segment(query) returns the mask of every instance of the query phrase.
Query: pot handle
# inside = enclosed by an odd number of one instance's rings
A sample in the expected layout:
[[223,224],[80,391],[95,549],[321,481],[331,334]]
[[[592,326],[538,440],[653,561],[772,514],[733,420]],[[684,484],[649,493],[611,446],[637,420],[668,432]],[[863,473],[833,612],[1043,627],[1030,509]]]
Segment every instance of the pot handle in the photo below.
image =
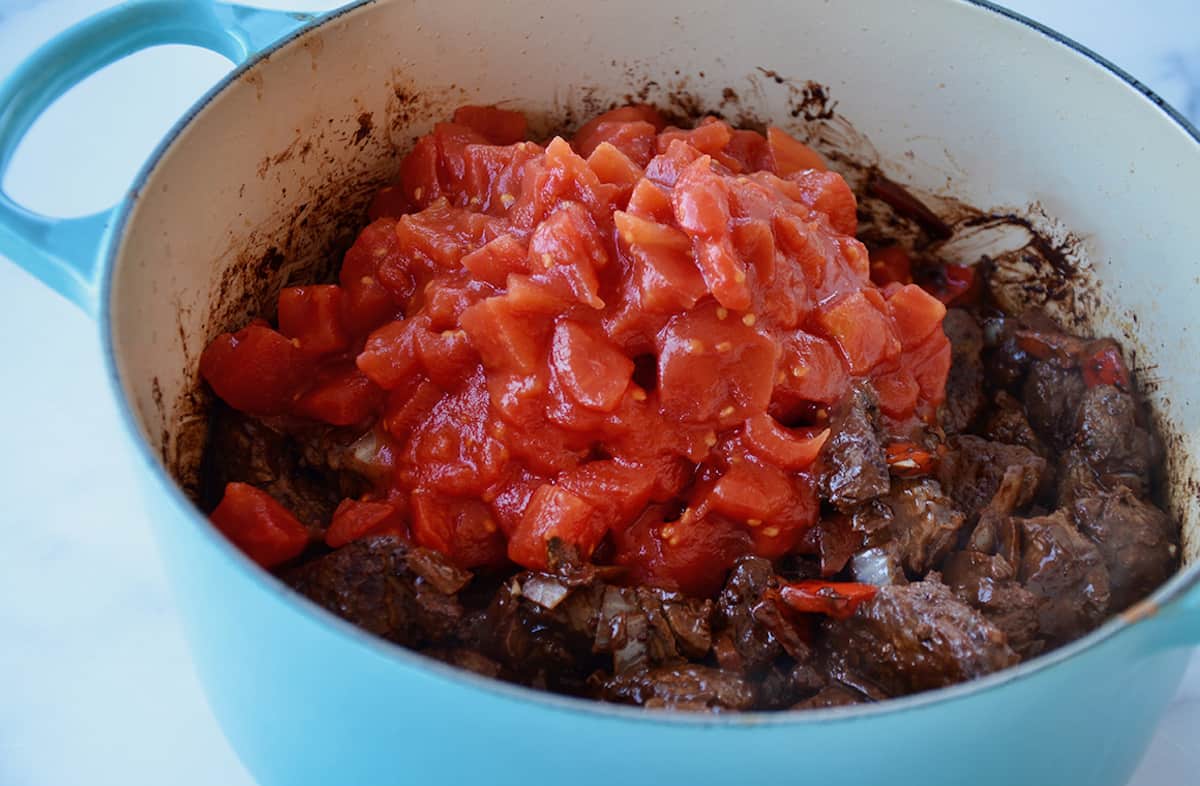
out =
[[[90,17],[52,39],[16,68],[0,86],[0,182],[21,139],[39,115],[59,97],[90,74],[137,51],[163,44],[187,44],[208,48],[240,66],[275,41],[314,19],[316,15],[275,11],[201,0],[135,0]],[[78,218],[58,219],[37,214],[16,204],[0,187],[0,252],[91,315],[97,313],[102,252],[117,208]]]

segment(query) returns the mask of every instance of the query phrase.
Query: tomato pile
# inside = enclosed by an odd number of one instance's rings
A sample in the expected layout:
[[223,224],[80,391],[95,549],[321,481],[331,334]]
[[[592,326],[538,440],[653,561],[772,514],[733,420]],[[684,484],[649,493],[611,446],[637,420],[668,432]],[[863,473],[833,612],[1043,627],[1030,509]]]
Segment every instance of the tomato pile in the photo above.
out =
[[[252,415],[305,419],[374,433],[374,489],[365,498],[344,500],[323,535],[332,548],[368,534],[395,532],[446,554],[465,567],[517,565],[544,569],[550,540],[558,538],[588,559],[627,567],[628,579],[703,595],[717,590],[734,559],[750,553],[775,559],[795,549],[819,516],[818,480],[831,409],[858,377],[872,380],[885,416],[898,423],[935,418],[951,360],[942,302],[899,276],[873,284],[867,251],[856,238],[856,197],[817,154],[776,127],[764,135],[709,118],[690,130],[668,127],[654,108],[633,105],[611,111],[584,125],[570,141],[528,142],[524,116],[495,108],[465,107],[420,140],[401,164],[398,181],[375,196],[367,225],[345,257],[337,284],[291,287],[280,293],[277,327],[261,320],[215,339],[201,357],[201,374],[228,405]],[[212,520],[251,555],[268,566],[295,557],[305,548],[307,528],[279,505],[255,499],[252,488],[232,483]]]

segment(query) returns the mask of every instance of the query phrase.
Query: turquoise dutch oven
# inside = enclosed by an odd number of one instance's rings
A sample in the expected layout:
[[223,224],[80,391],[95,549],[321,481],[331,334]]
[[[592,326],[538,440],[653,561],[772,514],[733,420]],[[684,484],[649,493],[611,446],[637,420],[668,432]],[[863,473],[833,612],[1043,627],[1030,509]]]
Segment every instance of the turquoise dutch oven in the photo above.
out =
[[[201,679],[219,722],[248,769],[264,784],[688,784],[695,786],[742,783],[1121,784],[1132,773],[1200,638],[1200,409],[1195,307],[1200,289],[1200,222],[1195,221],[1195,184],[1200,182],[1200,142],[1195,129],[1141,85],[1098,57],[1049,30],[987,3],[956,0],[823,2],[819,0],[672,3],[421,0],[362,2],[316,18],[192,0],[152,0],[119,6],[66,31],[13,73],[0,90],[0,172],[39,111],[86,75],[136,50],[168,42],[206,46],[239,64],[161,142],[120,205],[96,216],[61,221],[34,215],[0,194],[0,251],[95,316],[103,333],[112,388],[128,428],[130,457],[142,465],[145,496]],[[548,695],[463,673],[363,634],[300,598],[244,558],[215,532],[191,502],[205,422],[195,363],[208,338],[254,313],[291,275],[326,264],[411,140],[460,103],[499,103],[529,111],[547,129],[641,90],[646,97],[800,122],[799,132],[837,132],[896,179],[979,206],[1036,210],[1085,238],[1090,297],[1067,302],[1073,317],[1101,334],[1120,335],[1156,382],[1149,394],[1172,449],[1166,476],[1171,510],[1185,525],[1185,568],[1150,598],[1069,647],[969,684],[864,707],[712,717],[645,711]],[[833,119],[813,86],[791,78],[818,80],[837,103]]]

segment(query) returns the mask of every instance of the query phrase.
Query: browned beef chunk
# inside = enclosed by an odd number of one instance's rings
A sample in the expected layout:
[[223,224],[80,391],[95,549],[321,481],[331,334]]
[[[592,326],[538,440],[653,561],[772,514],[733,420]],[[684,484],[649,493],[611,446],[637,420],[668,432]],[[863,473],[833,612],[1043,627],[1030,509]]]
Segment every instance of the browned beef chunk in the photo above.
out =
[[1049,456],[1048,448],[1038,435],[1028,420],[1021,402],[1004,391],[1000,391],[994,396],[993,403],[982,429],[983,436],[992,441],[1022,446],[1043,457]]
[[1071,507],[1079,497],[1096,496],[1105,493],[1105,489],[1093,469],[1080,450],[1072,448],[1059,456],[1056,477],[1057,486],[1056,497],[1058,507]]
[[1026,492],[1023,467],[1010,465],[1005,471],[996,494],[980,514],[979,519],[967,543],[968,549],[983,553],[1000,555],[1011,565],[1016,565],[1020,558],[1019,534],[1012,514],[1021,502]]
[[771,561],[758,557],[746,557],[739,560],[717,600],[716,611],[720,626],[729,638],[741,668],[752,670],[766,665],[785,653],[800,661],[808,660],[809,649],[790,620],[782,615],[776,603],[765,596],[768,590],[778,585]]
[[1021,395],[1030,423],[1046,441],[1057,448],[1062,449],[1069,445],[1076,426],[1077,412],[1086,387],[1079,370],[1064,368],[1052,361],[1036,361],[1031,364]]
[[1109,576],[1103,558],[1097,546],[1077,530],[1064,509],[1047,516],[1019,520],[1023,543],[1021,563],[1018,567],[1018,577],[1025,587],[1041,599],[1039,610],[1039,628],[1042,636],[1055,644],[1072,640],[1102,623],[1110,604]]
[[893,696],[936,688],[984,675],[1015,664],[1019,659],[1008,643],[1004,632],[959,599],[938,580],[927,580],[902,586],[883,586],[875,598],[859,607],[854,616],[843,621],[829,620],[822,623],[822,644],[831,661],[832,676],[857,688],[862,678]]
[[774,664],[756,681],[758,697],[756,705],[756,709],[786,709],[825,687],[827,680],[812,663],[785,663]]
[[858,692],[845,686],[837,685],[831,685],[823,688],[813,696],[794,705],[792,709],[814,709],[847,706],[863,703],[869,700]]
[[1139,499],[1127,488],[1118,488],[1115,492],[1077,499],[1073,507],[1074,520],[1079,529],[1097,545],[1107,568],[1111,593],[1109,612],[1121,611],[1149,594],[1167,579],[1177,568],[1179,528],[1173,520],[1159,509]]
[[608,586],[603,593],[592,651],[613,655],[613,672],[617,673],[706,656],[712,645],[711,621],[713,609],[712,601],[689,598],[679,594],[648,587],[626,588]]
[[961,309],[948,309],[943,322],[943,330],[951,342],[952,354],[952,363],[946,385],[946,398],[940,416],[940,424],[946,432],[952,434],[967,430],[980,414],[986,403],[984,392],[984,372],[981,357],[984,341],[983,332],[971,314]]
[[284,578],[294,589],[330,611],[376,635],[410,646],[447,639],[455,633],[463,617],[463,609],[455,594],[471,580],[471,574],[453,567],[440,553],[420,548],[411,548],[394,536],[362,539],[294,569]]
[[1029,657],[1041,649],[1042,644],[1037,638],[1039,623],[1038,611],[1040,599],[1017,582],[1015,568],[1002,556],[970,551],[959,551],[950,555],[944,563],[943,576],[945,582],[959,598],[981,612],[991,622],[1006,634],[1010,646],[1024,657]]
[[1074,437],[1074,445],[1084,459],[1107,486],[1126,485],[1141,494],[1149,490],[1152,472],[1158,458],[1157,442],[1137,422],[1137,407],[1132,397],[1112,386],[1100,385],[1087,390],[1080,402]]
[[875,426],[878,415],[878,404],[869,386],[859,385],[846,395],[835,411],[831,426],[832,432],[824,448],[825,471],[822,480],[825,498],[842,510],[848,510],[871,498],[887,492],[889,485],[889,476],[885,456]]
[[461,639],[498,662],[519,682],[574,693],[583,691],[588,672],[593,668],[592,647],[599,619],[599,610],[605,588],[601,583],[572,588],[565,579],[546,573],[522,572],[502,583],[486,609],[475,613],[461,626]]
[[897,545],[903,567],[912,575],[922,576],[937,565],[953,546],[964,521],[964,516],[943,493],[938,481],[930,479],[898,482],[883,500],[891,509],[891,534]]
[[624,673],[604,680],[600,687],[600,698],[611,701],[635,704],[651,708],[702,711],[729,709],[738,710],[752,709],[756,700],[755,687],[739,674],[698,664],[687,664]]
[[994,442],[970,435],[961,435],[950,439],[949,449],[939,465],[938,479],[943,489],[971,520],[978,515],[996,494],[1006,470],[1010,467],[1020,467],[1022,474],[1021,492],[1017,507],[1028,504],[1036,494],[1046,473],[1046,461],[1024,447]]

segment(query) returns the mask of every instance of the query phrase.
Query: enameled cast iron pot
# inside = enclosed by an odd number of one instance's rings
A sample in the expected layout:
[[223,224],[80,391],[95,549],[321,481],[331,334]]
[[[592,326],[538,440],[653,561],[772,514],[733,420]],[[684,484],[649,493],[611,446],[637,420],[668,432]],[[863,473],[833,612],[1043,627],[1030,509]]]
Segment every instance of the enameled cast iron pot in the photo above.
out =
[[[70,30],[33,56],[0,89],[0,172],[37,113],[85,75],[135,50],[162,43],[190,43],[220,51],[240,65],[164,139],[119,207],[94,217],[57,221],[30,214],[0,195],[0,250],[98,317],[113,388],[128,428],[130,456],[142,465],[145,495],[201,678],[218,720],[247,767],[263,784],[685,784],[701,786],[747,783],[1120,784],[1130,776],[1200,637],[1200,354],[1194,350],[1200,275],[1200,224],[1195,217],[1200,150],[1196,129],[1126,75],[1055,33],[986,3],[960,0],[823,2],[819,0],[666,3],[431,0],[366,1],[318,18],[190,0],[154,0],[117,7]],[[299,597],[243,557],[214,531],[183,491],[194,485],[204,423],[195,362],[211,335],[244,321],[302,266],[329,265],[373,189],[392,173],[406,146],[459,103],[503,103],[551,121],[582,117],[647,86],[649,99],[718,107],[727,86],[739,95],[738,111],[778,121],[804,120],[804,82],[777,82],[764,70],[827,84],[839,115],[867,138],[892,178],[982,207],[1036,205],[1083,237],[1099,299],[1078,298],[1076,315],[1099,334],[1123,336],[1142,375],[1153,369],[1152,401],[1168,439],[1170,508],[1184,523],[1186,568],[1147,601],[1070,646],[984,680],[871,706],[793,713],[704,716],[650,712],[548,695],[463,673],[359,632]]]

